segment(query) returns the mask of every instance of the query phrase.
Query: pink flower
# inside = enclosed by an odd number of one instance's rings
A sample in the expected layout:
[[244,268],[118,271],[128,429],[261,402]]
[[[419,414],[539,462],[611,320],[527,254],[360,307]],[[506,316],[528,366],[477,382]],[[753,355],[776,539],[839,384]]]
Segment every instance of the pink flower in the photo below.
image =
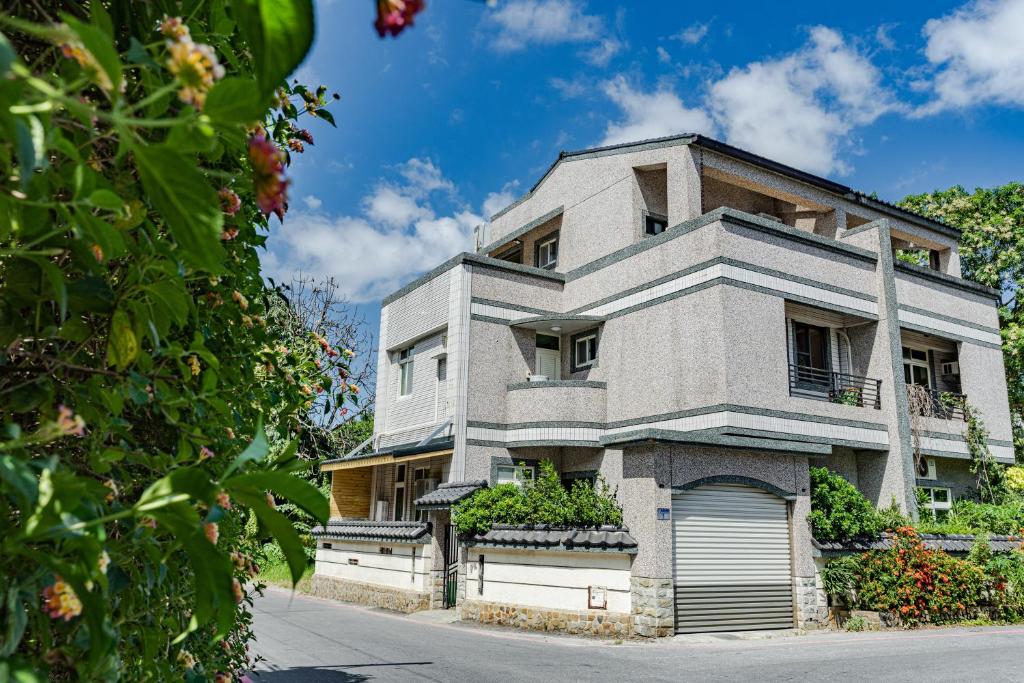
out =
[[53,585],[44,588],[42,594],[44,601],[43,608],[51,619],[61,619],[68,621],[82,613],[82,604],[73,588],[58,575]]
[[214,457],[214,452],[209,448],[203,445],[200,449],[200,459],[205,460]]
[[257,204],[264,215],[276,214],[281,221],[287,208],[287,190],[288,182],[284,175],[284,154],[276,145],[260,133],[249,138],[249,159],[253,170]]
[[57,426],[61,433],[65,435],[83,436],[85,428],[84,420],[79,416],[74,414],[72,410],[61,404],[58,408],[58,413]]
[[243,594],[242,587],[240,583],[237,578],[232,578],[232,588],[233,592],[236,602],[241,602],[243,598]]
[[219,190],[218,195],[220,197],[222,210],[227,216],[233,216],[241,209],[241,201],[238,195],[233,191],[225,187]]
[[217,503],[222,509],[227,510],[232,509],[232,506],[228,492],[222,491],[217,496]]
[[314,143],[313,137],[310,132],[306,129],[301,129],[296,132],[296,136],[308,144],[313,145]]
[[203,525],[204,534],[211,544],[216,545],[219,539],[219,529],[217,524],[213,522],[208,522]]
[[423,0],[377,0],[378,15],[374,25],[381,39],[388,34],[396,37],[408,26],[413,26],[413,17],[425,7]]
[[293,152],[300,153],[304,152],[304,145],[302,141],[298,139],[291,139],[287,142],[288,146]]

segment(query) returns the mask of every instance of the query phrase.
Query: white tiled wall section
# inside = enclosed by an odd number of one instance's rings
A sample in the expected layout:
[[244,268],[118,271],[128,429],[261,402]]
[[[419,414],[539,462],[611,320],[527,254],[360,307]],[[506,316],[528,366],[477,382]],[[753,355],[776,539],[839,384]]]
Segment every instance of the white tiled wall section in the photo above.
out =
[[388,305],[389,313],[386,331],[386,342],[381,344],[382,348],[393,349],[422,334],[447,324],[449,308],[449,293],[451,269],[424,283],[412,291]]
[[611,436],[646,429],[686,432],[725,427],[759,430],[779,433],[781,439],[788,435],[794,435],[870,443],[884,446],[888,444],[887,431],[843,425],[727,411],[721,411],[712,413],[609,428],[575,427],[539,427],[504,429],[473,427],[469,429],[468,438],[506,443],[521,441],[567,441],[596,442],[601,436]]
[[[389,354],[387,393],[389,406],[382,444],[387,440],[394,442],[393,438],[396,433],[435,425],[439,421],[436,416],[438,391],[437,368],[438,361],[437,354],[442,351],[445,332],[440,332],[416,342],[413,351],[412,392],[405,396],[399,396],[401,371],[398,363],[399,351],[394,351]],[[403,443],[411,439],[398,440]]]
[[921,314],[900,309],[899,314],[900,322],[928,328],[941,332],[945,332],[969,339],[1000,345],[1001,341],[1000,335],[994,331],[987,331]]

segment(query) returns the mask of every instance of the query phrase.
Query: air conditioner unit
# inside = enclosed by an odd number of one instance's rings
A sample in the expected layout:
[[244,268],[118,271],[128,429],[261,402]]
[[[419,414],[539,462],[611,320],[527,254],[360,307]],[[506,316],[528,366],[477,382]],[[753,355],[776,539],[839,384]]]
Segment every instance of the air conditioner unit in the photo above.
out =
[[374,521],[383,521],[388,519],[388,500],[377,500],[375,506]]
[[414,500],[416,500],[435,490],[438,485],[438,479],[419,479],[414,484]]
[[943,362],[941,367],[941,371],[942,375],[959,375],[960,373],[959,363],[956,361],[952,361],[950,362]]

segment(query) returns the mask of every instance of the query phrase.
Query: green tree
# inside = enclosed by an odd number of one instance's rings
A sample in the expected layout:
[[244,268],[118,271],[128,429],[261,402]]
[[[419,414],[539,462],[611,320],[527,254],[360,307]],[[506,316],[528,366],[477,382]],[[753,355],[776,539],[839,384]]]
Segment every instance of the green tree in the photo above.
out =
[[1002,291],[999,313],[1010,405],[1014,423],[1017,460],[1024,461],[1024,435],[1021,431],[1024,418],[1024,312],[1016,300],[1024,282],[1024,184],[1012,182],[996,188],[976,188],[972,194],[961,186],[907,197],[900,202],[901,206],[960,228],[963,232],[959,247],[963,277]]

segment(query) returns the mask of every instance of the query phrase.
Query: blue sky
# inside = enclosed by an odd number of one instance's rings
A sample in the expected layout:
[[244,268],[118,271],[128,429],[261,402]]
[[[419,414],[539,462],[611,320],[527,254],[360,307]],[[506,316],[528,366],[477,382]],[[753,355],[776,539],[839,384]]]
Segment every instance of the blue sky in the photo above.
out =
[[318,35],[313,51],[297,75],[306,83],[323,83],[343,97],[331,107],[339,129],[311,121],[316,144],[292,164],[291,209],[283,226],[272,227],[265,267],[280,281],[295,272],[334,277],[376,330],[380,296],[471,245],[472,227],[530,187],[561,151],[683,132],[700,132],[889,199],[957,184],[973,188],[1024,179],[1024,0],[992,0],[984,2],[716,3],[500,0],[494,9],[470,0],[433,0],[402,36],[380,40],[372,28],[373,2],[336,0],[318,3]]

